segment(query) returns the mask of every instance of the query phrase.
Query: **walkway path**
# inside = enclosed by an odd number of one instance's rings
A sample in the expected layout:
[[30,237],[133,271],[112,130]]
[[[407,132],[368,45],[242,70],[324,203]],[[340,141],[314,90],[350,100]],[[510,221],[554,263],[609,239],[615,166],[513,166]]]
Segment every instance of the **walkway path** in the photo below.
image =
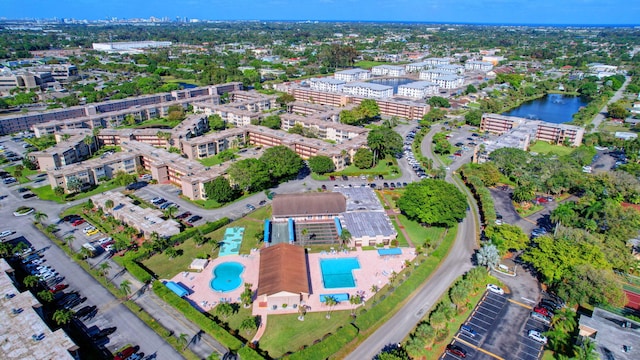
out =
[[595,117],[591,123],[593,126],[591,133],[597,132],[600,125],[606,117],[608,110],[608,105],[615,102],[621,98],[627,86],[631,80],[631,76],[627,76],[624,83],[609,100],[606,104]]
[[[405,338],[430,310],[449,287],[457,278],[472,268],[471,259],[477,246],[478,228],[476,221],[478,210],[475,202],[471,200],[471,205],[466,217],[459,225],[456,239],[446,259],[442,262],[437,270],[414,292],[409,300],[391,319],[381,326],[355,349],[346,359],[354,360],[371,359],[387,345],[401,343]],[[431,149],[431,143],[433,136],[437,131],[435,125],[425,137],[421,145],[422,153],[426,156],[433,159],[434,163],[441,165],[439,159],[433,156]],[[453,183],[471,199],[471,195],[463,184],[455,180],[451,175],[447,174],[446,181]]]

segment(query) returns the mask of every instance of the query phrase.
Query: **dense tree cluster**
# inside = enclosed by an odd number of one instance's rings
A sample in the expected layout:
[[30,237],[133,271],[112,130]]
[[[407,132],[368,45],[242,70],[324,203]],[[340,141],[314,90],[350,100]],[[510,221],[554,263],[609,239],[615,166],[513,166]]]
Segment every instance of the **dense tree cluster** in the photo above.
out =
[[340,122],[350,125],[361,125],[369,122],[373,120],[377,119],[380,114],[379,106],[375,100],[371,99],[364,99],[358,106],[351,110],[344,110],[340,112]]
[[453,185],[441,180],[425,179],[419,182],[409,184],[404,193],[397,203],[401,211],[410,219],[430,225],[451,227],[463,219],[465,216],[467,205],[466,197]]

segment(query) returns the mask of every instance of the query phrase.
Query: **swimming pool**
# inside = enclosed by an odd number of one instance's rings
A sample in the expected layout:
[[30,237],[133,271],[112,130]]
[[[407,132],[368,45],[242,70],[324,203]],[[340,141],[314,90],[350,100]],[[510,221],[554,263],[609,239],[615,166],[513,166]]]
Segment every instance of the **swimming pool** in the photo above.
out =
[[379,249],[377,250],[379,255],[381,256],[390,255],[400,255],[402,254],[402,250],[399,248],[390,248],[386,249]]
[[225,262],[216,266],[213,271],[214,278],[210,281],[210,287],[217,292],[229,292],[239,287],[242,283],[242,279],[240,275],[244,272],[244,266],[237,262]]
[[324,287],[328,289],[335,288],[350,288],[355,287],[355,281],[352,270],[356,269],[360,269],[360,265],[358,259],[354,257],[355,258],[325,259],[320,259],[320,264]]
[[232,227],[226,229],[224,237],[219,252],[219,256],[235,255],[239,255],[240,248],[243,238],[244,231],[244,227]]

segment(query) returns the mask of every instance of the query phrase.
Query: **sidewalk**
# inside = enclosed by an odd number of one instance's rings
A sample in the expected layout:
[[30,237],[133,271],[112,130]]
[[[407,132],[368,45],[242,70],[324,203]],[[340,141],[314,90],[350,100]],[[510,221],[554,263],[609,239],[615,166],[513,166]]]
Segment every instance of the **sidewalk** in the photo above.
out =
[[205,333],[181,314],[181,313],[155,295],[151,289],[151,285],[146,285],[137,280],[122,267],[110,259],[98,262],[108,261],[111,266],[108,273],[107,278],[118,288],[123,280],[128,280],[131,284],[131,294],[130,299],[133,301],[165,328],[173,333],[173,336],[177,337],[181,334],[186,334],[190,340],[189,347],[197,356],[204,359],[213,353],[217,353],[222,356],[229,351],[226,348],[209,335]]

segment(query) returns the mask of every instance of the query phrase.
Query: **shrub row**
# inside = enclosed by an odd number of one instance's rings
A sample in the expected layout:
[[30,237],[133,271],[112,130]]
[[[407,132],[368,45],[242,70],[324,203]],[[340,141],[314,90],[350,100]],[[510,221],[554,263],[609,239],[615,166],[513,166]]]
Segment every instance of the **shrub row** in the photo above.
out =
[[170,243],[175,244],[186,240],[194,235],[199,232],[204,235],[208,234],[230,223],[230,218],[224,217],[213,222],[207,222],[206,224],[196,228],[190,228],[182,232],[171,237]]
[[286,358],[293,360],[299,359],[302,360],[323,360],[340,351],[343,347],[354,339],[358,333],[358,329],[351,324],[348,324],[338,329],[335,333],[315,344],[291,355]]
[[137,261],[130,259],[122,259],[121,265],[133,276],[138,280],[144,283],[148,283],[152,280],[153,276],[147,272],[144,268],[141,267]]
[[461,176],[466,185],[470,190],[478,204],[481,219],[484,224],[492,224],[496,219],[496,214],[493,199],[490,192],[487,188],[482,180],[477,176],[473,175],[468,166],[463,166],[460,170]]

